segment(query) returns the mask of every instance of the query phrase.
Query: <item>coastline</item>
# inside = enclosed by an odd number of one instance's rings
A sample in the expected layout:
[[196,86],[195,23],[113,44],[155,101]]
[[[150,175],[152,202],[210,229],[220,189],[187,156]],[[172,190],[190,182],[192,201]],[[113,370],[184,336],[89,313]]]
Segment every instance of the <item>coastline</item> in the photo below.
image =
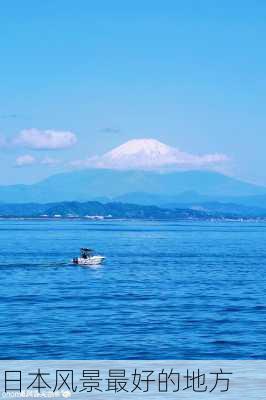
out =
[[132,221],[151,222],[189,222],[226,222],[228,223],[233,222],[241,222],[245,223],[254,222],[266,222],[266,217],[251,218],[247,217],[232,218],[220,217],[214,218],[214,217],[199,219],[201,218],[182,218],[178,219],[168,218],[122,218],[105,218],[97,219],[89,218],[81,216],[75,216],[71,217],[67,216],[55,217],[42,217],[38,216],[26,217],[9,216],[5,217],[0,216],[0,221],[10,220],[19,221],[28,221],[32,220],[37,221],[69,221],[73,220],[78,221],[82,221],[98,223],[103,222],[125,221],[126,222]]

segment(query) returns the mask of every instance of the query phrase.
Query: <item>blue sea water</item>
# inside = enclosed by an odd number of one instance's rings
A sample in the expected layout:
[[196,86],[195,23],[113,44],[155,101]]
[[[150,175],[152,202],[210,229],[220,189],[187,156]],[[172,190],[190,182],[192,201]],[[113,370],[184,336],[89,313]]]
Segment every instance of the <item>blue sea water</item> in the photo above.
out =
[[[104,221],[92,222],[73,220],[37,221],[13,221],[1,220],[0,225],[0,273],[1,280],[0,303],[0,359],[266,359],[266,353],[266,224],[260,223],[159,222],[137,221]],[[78,253],[80,246],[90,246],[107,257],[106,263],[98,268],[93,268],[70,265],[69,260]]]

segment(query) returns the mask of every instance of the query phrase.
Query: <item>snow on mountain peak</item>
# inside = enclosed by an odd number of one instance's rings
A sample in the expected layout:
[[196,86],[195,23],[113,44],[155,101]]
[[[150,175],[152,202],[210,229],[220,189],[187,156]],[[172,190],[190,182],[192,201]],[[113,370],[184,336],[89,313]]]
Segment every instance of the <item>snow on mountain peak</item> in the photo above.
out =
[[130,140],[107,153],[109,155],[114,158],[119,157],[141,153],[145,153],[148,156],[153,154],[156,155],[164,155],[170,152],[172,148],[168,146],[155,139],[150,139],[143,138],[145,139],[136,139]]
[[166,169],[191,169],[210,168],[228,159],[224,154],[195,155],[183,152],[174,147],[169,146],[153,138],[145,138],[141,139],[132,139],[123,144],[100,156],[93,157],[83,161],[79,161],[72,165],[84,166],[96,168],[121,169],[163,170]]

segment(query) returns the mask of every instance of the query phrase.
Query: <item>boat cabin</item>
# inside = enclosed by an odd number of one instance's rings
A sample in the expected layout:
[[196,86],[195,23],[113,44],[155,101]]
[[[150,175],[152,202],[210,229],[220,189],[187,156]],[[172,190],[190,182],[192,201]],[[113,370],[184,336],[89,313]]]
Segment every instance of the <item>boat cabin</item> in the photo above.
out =
[[84,259],[87,259],[91,257],[93,252],[93,250],[88,248],[81,248],[80,251],[80,257]]

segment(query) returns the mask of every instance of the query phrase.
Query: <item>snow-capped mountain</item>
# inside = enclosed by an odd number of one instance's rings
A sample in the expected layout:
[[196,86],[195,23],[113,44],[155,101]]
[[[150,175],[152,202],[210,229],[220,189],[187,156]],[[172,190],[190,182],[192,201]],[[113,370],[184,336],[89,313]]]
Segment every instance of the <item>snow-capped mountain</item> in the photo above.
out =
[[[0,202],[24,202],[50,202],[71,200],[86,201],[94,199],[113,200],[118,198],[134,202],[152,203],[153,201],[168,202],[181,197],[182,201],[188,198],[191,203],[204,195],[213,200],[218,201],[225,198],[231,202],[237,196],[261,196],[265,199],[266,188],[253,185],[213,171],[219,162],[226,160],[226,156],[217,154],[205,155],[194,155],[182,152],[175,148],[164,144],[154,139],[135,139],[127,142],[101,156],[79,161],[79,166],[84,168],[50,176],[46,179],[35,184],[27,185],[0,186]],[[257,204],[263,203],[260,197]]]
[[127,142],[102,155],[102,156],[90,158],[84,161],[80,161],[77,165],[98,168],[123,169],[143,169],[152,170],[169,168],[178,169],[194,169],[211,167],[221,163],[227,160],[226,156],[222,154],[195,155],[180,151],[179,149],[167,145],[155,139],[149,138],[145,138],[143,139],[134,139]]
[[147,169],[160,167],[169,164],[173,164],[176,160],[175,149],[160,142],[154,139],[133,139],[117,147],[104,155],[100,158],[99,162],[104,167],[109,166],[109,167],[126,169],[129,168],[142,168]]

